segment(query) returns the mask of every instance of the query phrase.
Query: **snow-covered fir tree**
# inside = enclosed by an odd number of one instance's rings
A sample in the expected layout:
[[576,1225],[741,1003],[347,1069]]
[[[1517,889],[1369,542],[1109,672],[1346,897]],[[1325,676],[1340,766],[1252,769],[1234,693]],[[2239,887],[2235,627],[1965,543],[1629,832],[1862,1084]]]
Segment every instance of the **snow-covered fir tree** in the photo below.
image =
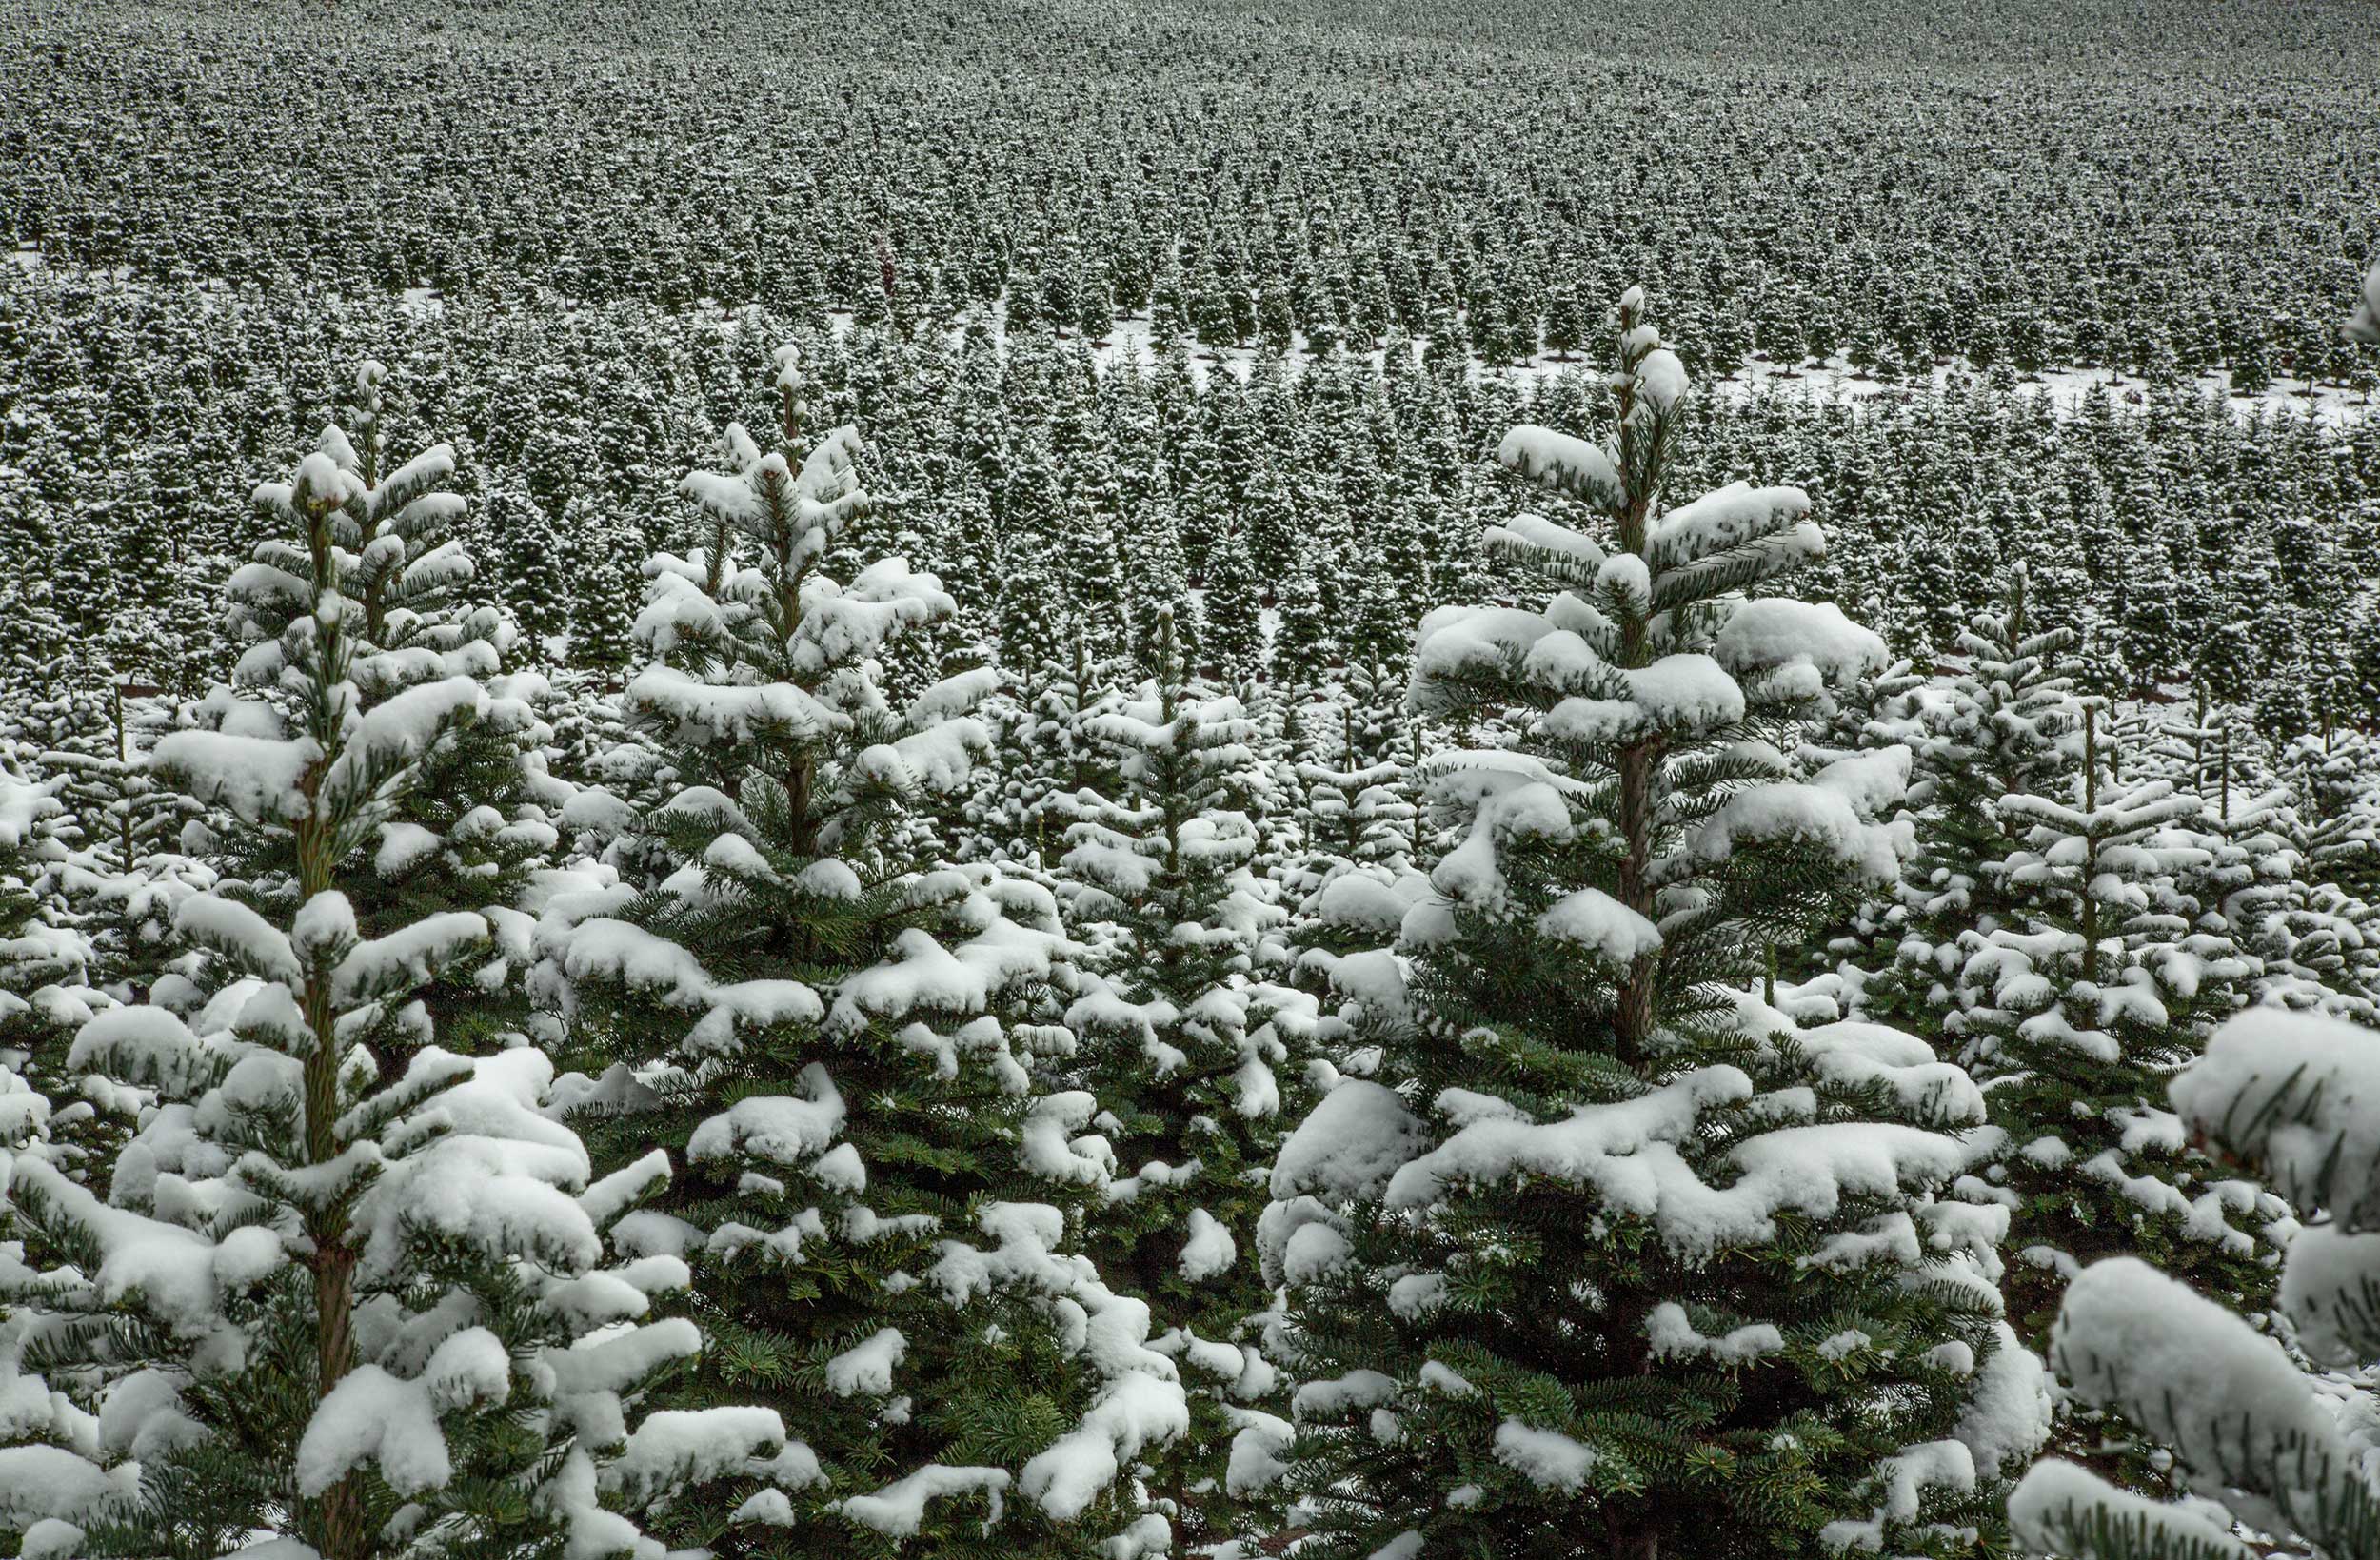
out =
[[450,512],[451,450],[440,444],[392,471],[374,472],[335,426],[289,481],[257,490],[272,529],[232,597],[252,630],[240,680],[193,705],[153,754],[158,770],[208,810],[222,859],[287,863],[184,899],[176,926],[206,958],[160,981],[147,1003],[99,1012],[81,1028],[68,1061],[83,1096],[136,1113],[137,1128],[106,1175],[77,1175],[30,1132],[11,1164],[8,1204],[22,1246],[9,1272],[12,1376],[46,1410],[15,1421],[7,1506],[38,1553],[216,1555],[273,1533],[293,1556],[651,1551],[623,1509],[714,1464],[775,1451],[783,1432],[764,1410],[653,1419],[633,1413],[642,1388],[701,1346],[690,1324],[649,1319],[653,1296],[687,1281],[684,1262],[617,1259],[605,1232],[668,1168],[658,1155],[601,1179],[560,1115],[553,1063],[522,1040],[473,1055],[444,1047],[419,993],[443,968],[490,965],[491,918],[470,902],[391,910],[370,867],[374,841],[422,782],[425,758],[466,725],[502,719],[487,684],[494,649],[467,635],[433,647],[384,648],[348,582],[387,569],[391,519],[416,506]]
[[1796,776],[1785,755],[1802,720],[1826,714],[1829,687],[1882,667],[1883,644],[1831,606],[1749,594],[1822,549],[1800,490],[1735,484],[1676,505],[1662,491],[1685,407],[1686,375],[1632,290],[1621,300],[1612,420],[1602,444],[1526,426],[1504,439],[1503,460],[1574,500],[1573,523],[1521,515],[1491,538],[1552,588],[1542,608],[1445,606],[1425,619],[1415,645],[1414,706],[1458,724],[1509,720],[1513,745],[1446,752],[1432,763],[1432,800],[1462,831],[1401,928],[1398,964],[1360,953],[1335,961],[1378,1065],[1329,1091],[1279,1154],[1261,1246],[1292,1293],[1283,1343],[1301,1380],[1287,1471],[1314,1554],[1766,1555],[1885,1547],[1897,1553],[1965,1551],[1993,1525],[1993,1487],[2037,1445],[2046,1410],[2036,1367],[1999,1317],[1994,1251],[2006,1211],[1949,1195],[1984,1107],[1974,1084],[1918,1039],[1866,1022],[1803,1027],[1752,992],[1763,950],[1897,874],[1905,834],[1880,819],[1903,793],[1908,755],[1887,748]]
[[2308,879],[2368,900],[2380,897],[2380,747],[2361,732],[2332,728],[2320,734],[2305,733],[2289,741],[2280,756],[2280,769],[2291,791],[2292,811],[2299,823],[2298,846]]
[[125,1000],[144,1000],[156,978],[188,952],[173,924],[180,903],[191,894],[211,886],[218,873],[203,857],[183,847],[186,829],[199,821],[198,839],[204,839],[203,806],[151,770],[147,750],[171,722],[172,705],[167,701],[126,701],[118,689],[112,703],[112,746],[94,753],[81,746],[44,753],[38,761],[58,777],[76,815],[89,822],[76,827],[82,838],[56,871],[56,880],[89,944],[90,979]]
[[730,470],[695,472],[683,488],[704,511],[707,548],[654,558],[639,634],[653,659],[626,692],[628,716],[669,757],[679,789],[638,823],[642,845],[612,857],[660,873],[649,885],[608,865],[553,899],[543,926],[544,987],[580,1052],[610,1065],[589,1130],[607,1164],[659,1143],[680,1170],[668,1195],[627,1232],[647,1255],[693,1264],[689,1310],[713,1342],[665,1400],[697,1411],[760,1401],[782,1415],[791,1439],[774,1461],[733,1470],[670,1509],[671,1540],[759,1555],[887,1554],[913,1541],[954,1554],[1080,1553],[1111,1539],[1124,1556],[1162,1546],[1167,1524],[1136,1495],[1135,1465],[1187,1423],[1176,1363],[1151,1348],[1149,1306],[1112,1292],[1080,1253],[1079,1210],[1107,1183],[1112,1155],[1090,1128],[1093,1096],[1039,1083],[1040,1055],[1073,1043],[1050,1017],[1070,948],[1046,888],[987,869],[940,866],[916,823],[930,793],[959,789],[990,739],[969,711],[991,687],[991,671],[963,672],[895,708],[877,684],[887,643],[954,613],[947,592],[891,555],[841,578],[826,564],[870,510],[848,425],[805,447],[790,393],[780,444],[765,451],[737,425],[725,434]]
[[1187,1538],[1207,1543],[1260,1536],[1229,1476],[1232,1443],[1259,1406],[1283,1407],[1285,1384],[1259,1346],[1260,1320],[1273,1298],[1253,1249],[1267,1173],[1287,1115],[1298,1115],[1306,1089],[1301,1042],[1312,999],[1267,981],[1260,943],[1284,918],[1250,868],[1259,830],[1243,809],[1256,767],[1252,723],[1240,704],[1189,678],[1168,619],[1158,629],[1158,675],[1088,722],[1087,733],[1117,780],[1112,794],[1084,790],[1072,797],[1063,870],[1086,886],[1072,906],[1098,949],[1090,984],[1070,1002],[1065,1019],[1083,1041],[1078,1075],[1094,1098],[1121,1174],[1105,1187],[1088,1246],[1107,1281],[1152,1303],[1196,1392],[1190,1435],[1160,1460],[1157,1485]]
[[1112,776],[1110,763],[1089,733],[1089,723],[1113,703],[1123,670],[1116,658],[1099,656],[1083,624],[1070,624],[1064,652],[1020,681],[1004,676],[1002,689],[986,702],[986,717],[997,732],[993,761],[981,765],[966,812],[968,827],[976,836],[970,855],[1049,865],[1063,854],[1068,799],[1084,788],[1104,789]]
[[[443,727],[411,757],[412,782],[374,813],[371,836],[343,866],[371,874],[373,891],[351,894],[361,935],[369,938],[450,905],[487,909],[504,955],[502,963],[444,971],[422,990],[422,998],[452,1048],[478,1049],[491,1026],[509,1027],[526,1017],[520,1001],[490,1002],[495,992],[519,997],[519,971],[529,956],[527,917],[514,903],[561,841],[553,817],[569,794],[545,772],[550,728],[538,714],[550,690],[543,676],[513,670],[522,639],[509,614],[473,591],[478,567],[459,537],[466,504],[441,478],[397,486],[387,456],[387,368],[367,359],[353,378],[349,463],[369,497],[343,510],[360,527],[339,577],[354,663],[350,673],[359,713],[367,715],[431,673],[466,672],[485,682],[490,701],[473,719]],[[306,578],[296,543],[268,543],[228,581],[228,638],[249,653],[269,654],[311,605],[289,582]],[[228,837],[216,848],[236,878],[288,884],[298,881],[296,834],[267,830]]]
[[[2289,1211],[2251,1181],[2228,1175],[2191,1148],[2185,1128],[2162,1104],[2165,1080],[2197,1056],[2208,1033],[2240,1002],[2252,968],[2219,919],[2204,919],[2176,879],[2200,848],[2192,831],[2202,804],[2160,780],[2123,784],[2109,778],[2095,705],[2085,705],[2082,754],[2072,796],[2027,794],[2003,799],[2000,813],[2023,832],[2017,851],[1990,869],[2004,884],[2011,913],[2001,925],[1959,935],[1964,956],[1943,1037],[1988,1092],[1995,1150],[1985,1175],[2012,1210],[2006,1292],[2012,1319],[2031,1343],[2044,1342],[2067,1282],[2083,1264],[2117,1253],[2141,1254],[2244,1312],[2266,1307]],[[2060,1441],[2124,1464],[2130,1483],[2148,1480],[2153,1448],[2131,1448],[2085,1416]]]
[[[96,963],[86,917],[73,909],[69,886],[75,871],[71,823],[59,798],[64,777],[38,778],[34,755],[10,743],[0,745],[0,1058],[12,1073],[30,1079],[36,1091],[63,1091],[69,1081],[62,1063],[75,1026],[91,1013],[83,991]],[[76,1107],[63,1097],[57,1102],[69,1112]]]
[[1412,765],[1387,742],[1361,729],[1365,704],[1350,687],[1351,697],[1335,706],[1312,706],[1324,727],[1313,756],[1297,762],[1295,773],[1302,789],[1306,821],[1303,852],[1279,874],[1295,945],[1341,953],[1383,945],[1394,938],[1406,911],[1427,892],[1426,879],[1415,868],[1419,854],[1419,812],[1412,794]]
[[2250,1004],[2317,1010],[2368,1025],[2380,1023],[2380,910],[2320,879],[2303,857],[2308,831],[2284,792],[2278,789],[2238,799],[2211,833],[2212,886],[2224,891],[2227,921],[2235,927],[2257,966],[2249,987]]
[[1917,849],[1899,883],[1869,918],[1876,930],[1866,950],[1862,1009],[1930,1037],[1936,1035],[1966,930],[1986,933],[2008,922],[2013,890],[1994,870],[2016,845],[2017,828],[2000,816],[2004,799],[2037,794],[2062,782],[2075,768],[2080,719],[2072,627],[2036,619],[2027,568],[2021,562],[2006,571],[1999,609],[1977,614],[1956,642],[1964,662],[1945,689],[1914,691],[1894,701],[1875,736],[1907,743],[1914,757],[1910,796]]

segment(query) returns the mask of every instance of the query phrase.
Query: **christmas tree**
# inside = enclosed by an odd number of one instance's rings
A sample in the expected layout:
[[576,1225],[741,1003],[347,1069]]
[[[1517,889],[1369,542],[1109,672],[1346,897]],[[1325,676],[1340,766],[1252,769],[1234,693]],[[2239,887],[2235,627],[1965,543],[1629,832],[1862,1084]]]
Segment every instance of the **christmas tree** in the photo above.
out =
[[1380,1055],[1376,1077],[1339,1081],[1292,1136],[1276,1163],[1262,1251],[1292,1290],[1286,1334],[1300,1385],[1288,1473],[1316,1554],[1769,1555],[1889,1545],[1901,1553],[1956,1551],[1990,1525],[1993,1481],[2039,1441],[2039,1374],[1999,1320],[1992,1247],[2005,1214],[1988,1203],[1937,1199],[1968,1162],[1958,1132],[1982,1118],[1981,1094],[1919,1040],[1867,1023],[1802,1027],[1747,991],[1764,950],[1897,873],[1904,834],[1876,817],[1902,794],[1908,755],[1887,748],[1796,776],[1785,755],[1801,722],[1828,712],[1830,688],[1883,665],[1882,643],[1830,606],[1751,593],[1822,549],[1801,491],[1736,484],[1673,507],[1662,493],[1686,402],[1686,376],[1633,289],[1621,300],[1613,422],[1602,444],[1527,426],[1503,441],[1504,463],[1574,501],[1573,522],[1522,515],[1491,539],[1545,578],[1543,607],[1442,607],[1425,619],[1415,648],[1414,707],[1456,723],[1508,722],[1511,745],[1447,752],[1432,763],[1432,802],[1461,830],[1399,936],[1411,978],[1368,960],[1350,993]]
[[1259,942],[1284,919],[1250,869],[1259,833],[1244,808],[1257,779],[1252,724],[1237,702],[1189,680],[1169,628],[1160,629],[1160,675],[1087,725],[1118,782],[1115,793],[1077,792],[1062,869],[1087,886],[1072,902],[1077,917],[1103,924],[1095,983],[1071,1002],[1065,1018],[1086,1046],[1080,1079],[1103,1109],[1100,1118],[1125,1175],[1107,1185],[1089,1246],[1109,1282],[1152,1303],[1197,1387],[1190,1436],[1162,1462],[1157,1489],[1173,1501],[1180,1527],[1196,1542],[1257,1536],[1228,1484],[1230,1447],[1256,1406],[1285,1395],[1278,1372],[1259,1349],[1259,1319],[1273,1298],[1253,1254],[1255,1229],[1283,1116],[1300,1106],[1304,1073],[1272,1015],[1283,1007],[1301,1017],[1312,1004],[1263,980]]
[[496,714],[479,642],[458,638],[437,655],[383,649],[351,582],[386,576],[387,519],[416,507],[444,511],[453,455],[442,444],[383,474],[334,426],[288,482],[257,490],[274,528],[232,595],[253,630],[237,689],[217,688],[156,746],[155,767],[210,813],[223,859],[287,862],[269,878],[189,896],[175,927],[207,956],[191,974],[161,979],[148,1003],[99,1013],[82,1027],[68,1061],[84,1096],[153,1098],[106,1178],[78,1179],[31,1145],[14,1160],[8,1192],[25,1254],[9,1274],[20,1379],[54,1390],[44,1444],[73,1456],[32,1465],[43,1494],[10,1491],[10,1511],[41,1514],[44,1553],[215,1555],[271,1531],[328,1560],[373,1555],[634,1550],[643,1540],[622,1509],[696,1472],[776,1450],[783,1432],[764,1410],[629,1422],[639,1391],[701,1343],[689,1324],[647,1319],[654,1295],[686,1282],[684,1263],[617,1261],[605,1233],[668,1168],[654,1158],[598,1180],[577,1137],[558,1122],[553,1063],[525,1041],[476,1056],[444,1048],[419,992],[446,968],[488,958],[490,919],[471,907],[394,907],[369,869],[369,842],[407,807],[438,743]]
[[1089,1095],[1038,1084],[1038,1053],[1072,1043],[1052,1011],[1069,950],[1047,889],[985,869],[942,867],[916,824],[928,796],[962,787],[989,737],[971,714],[995,674],[966,671],[895,708],[875,681],[885,645],[955,611],[940,583],[889,554],[841,579],[827,564],[872,508],[855,469],[863,447],[847,425],[803,448],[799,370],[783,359],[782,441],[765,451],[738,424],[725,434],[731,470],[695,472],[683,487],[703,508],[707,545],[686,557],[656,556],[638,632],[653,660],[625,694],[630,720],[670,757],[680,789],[640,821],[641,849],[614,854],[658,873],[556,897],[542,926],[542,988],[579,1048],[609,1070],[587,1108],[600,1159],[625,1163],[660,1142],[681,1174],[630,1233],[646,1255],[693,1264],[688,1311],[715,1343],[665,1399],[688,1412],[760,1401],[781,1414],[793,1439],[774,1462],[732,1469],[667,1513],[670,1540],[757,1554],[885,1553],[920,1538],[945,1554],[1065,1553],[1147,1530],[1128,1475],[1136,1458],[1186,1422],[1175,1363],[1148,1347],[1149,1307],[1111,1292],[1080,1255],[1070,1217],[1109,1177]]

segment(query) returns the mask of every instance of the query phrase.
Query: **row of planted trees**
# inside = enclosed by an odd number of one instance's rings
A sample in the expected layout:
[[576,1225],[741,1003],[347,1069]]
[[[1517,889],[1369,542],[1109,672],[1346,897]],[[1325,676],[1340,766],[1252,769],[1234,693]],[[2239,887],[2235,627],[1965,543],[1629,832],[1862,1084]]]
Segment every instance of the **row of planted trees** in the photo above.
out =
[[[1612,1555],[1968,1552],[2007,1543],[2010,1485],[2050,1438],[2132,1489],[2162,1490],[2181,1465],[2240,1486],[2273,1469],[2302,1413],[2230,1462],[2075,1325],[2059,1360],[2084,1392],[2055,1413],[2037,1349],[2083,1261],[2123,1249],[2175,1261],[2242,1312],[2270,1296],[2291,1206],[2191,1147],[2191,1124],[2270,1076],[2238,1048],[2172,1112],[2162,1086],[2242,1002],[2361,1012],[2327,958],[2353,917],[2302,900],[2281,822],[2226,819],[2115,764],[2016,582],[1953,690],[1917,683],[1836,608],[1771,593],[1824,546],[1802,492],[1739,483],[1678,503],[1662,486],[1689,387],[1631,290],[1603,442],[1517,428],[1501,458],[1554,504],[1487,538],[1543,581],[1513,602],[1436,610],[1412,642],[1407,765],[1347,734],[1294,830],[1251,801],[1269,785],[1253,711],[1188,674],[1161,619],[1149,682],[1096,696],[1082,671],[1035,725],[991,719],[996,671],[972,664],[895,699],[885,662],[957,607],[942,582],[853,548],[871,507],[852,430],[808,438],[799,365],[783,359],[775,445],[731,431],[725,470],[690,476],[703,544],[652,559],[612,788],[554,774],[539,681],[508,670],[509,624],[473,605],[443,447],[388,467],[370,366],[349,426],[260,497],[278,533],[230,583],[239,678],[181,710],[146,767],[182,848],[121,862],[112,971],[82,969],[90,922],[53,908],[55,796],[11,779],[0,815],[16,856],[25,1002],[11,1012],[3,1521],[30,1555],[1005,1554]],[[2055,1471],[2018,1506],[2028,1532],[2114,1554],[2155,1523]],[[1063,752],[1030,801],[1038,852],[953,848],[1014,798],[998,739],[1026,729]],[[2365,1341],[2344,1226],[2282,1294],[2337,1318],[2311,1352],[2332,1362]],[[2280,1129],[2363,1131],[2299,1071],[2280,1104],[2206,1130],[2269,1156]],[[2304,1217],[2354,1205],[2353,1159],[2298,1136],[2275,1183]],[[2261,1031],[2354,1066],[2328,1019],[2261,1017]],[[2283,1523],[2348,1553],[2282,1498]]]

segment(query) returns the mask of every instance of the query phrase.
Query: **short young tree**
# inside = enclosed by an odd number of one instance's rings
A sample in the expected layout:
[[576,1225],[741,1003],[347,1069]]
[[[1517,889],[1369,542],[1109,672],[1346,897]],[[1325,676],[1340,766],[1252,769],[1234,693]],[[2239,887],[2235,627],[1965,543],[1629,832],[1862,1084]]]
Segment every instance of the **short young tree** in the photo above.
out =
[[[1943,1037],[1987,1090],[1999,1140],[1987,1174],[2013,1200],[2006,1292],[2012,1320],[2036,1348],[2045,1341],[2067,1282],[2084,1262],[2121,1252],[2146,1255],[2246,1311],[2265,1308],[2289,1211],[2251,1180],[2220,1175],[2162,1103],[2165,1080],[2198,1055],[2209,1031],[2239,1004],[2252,966],[2226,933],[2200,920],[2176,880],[2202,852],[2192,829],[2204,807],[2162,780],[2118,782],[2108,776],[2095,704],[2084,708],[2084,747],[2071,793],[2010,796],[2001,812],[2022,831],[2015,851],[1989,870],[2004,886],[2011,913],[1996,926],[1961,934],[1954,1006]],[[2151,1446],[2128,1451],[2087,1413],[2069,1420],[2063,1446],[2090,1449],[2136,1483],[2150,1476]]]
[[1086,886],[1072,901],[1079,918],[1102,923],[1108,957],[1065,1017],[1085,1042],[1080,1079],[1097,1100],[1125,1176],[1110,1183],[1090,1229],[1089,1251],[1111,1285],[1151,1301],[1198,1383],[1190,1434],[1162,1458],[1157,1489],[1175,1502],[1178,1524],[1199,1541],[1250,1536],[1251,1513],[1229,1497],[1230,1445],[1251,1409],[1286,1394],[1258,1346],[1259,1320],[1274,1299],[1253,1253],[1264,1180],[1285,1116],[1301,1106],[1304,1079],[1275,1013],[1304,1014],[1312,1003],[1263,979],[1259,944],[1283,918],[1250,868],[1259,839],[1245,807],[1258,778],[1251,722],[1237,701],[1192,681],[1169,630],[1160,630],[1160,675],[1088,723],[1118,782],[1112,794],[1077,793],[1062,869]]
[[731,470],[695,472],[682,486],[704,509],[707,545],[686,558],[657,555],[638,632],[653,658],[625,694],[631,718],[670,759],[679,789],[640,820],[635,863],[657,862],[657,878],[558,898],[541,926],[541,988],[606,1076],[586,1126],[602,1163],[631,1163],[657,1142],[682,1172],[630,1233],[645,1253],[690,1261],[697,1278],[684,1307],[717,1341],[665,1400],[690,1412],[760,1401],[783,1415],[795,1440],[772,1462],[729,1468],[673,1506],[661,1529],[674,1544],[768,1555],[887,1554],[916,1539],[947,1555],[1071,1554],[1143,1522],[1128,1475],[1135,1460],[1187,1422],[1176,1365],[1148,1347],[1149,1307],[1111,1292],[1080,1254],[1069,1218],[1109,1177],[1086,1092],[1046,1090],[1035,1074],[1040,1048],[1066,1049],[1049,996],[1071,951],[1046,888],[984,868],[942,866],[920,822],[930,796],[962,788],[990,739],[971,712],[995,681],[988,668],[958,674],[896,707],[876,681],[883,649],[956,610],[938,582],[889,555],[842,578],[829,563],[871,509],[855,430],[839,426],[804,450],[789,361],[782,440],[765,451],[738,425],[725,437]]

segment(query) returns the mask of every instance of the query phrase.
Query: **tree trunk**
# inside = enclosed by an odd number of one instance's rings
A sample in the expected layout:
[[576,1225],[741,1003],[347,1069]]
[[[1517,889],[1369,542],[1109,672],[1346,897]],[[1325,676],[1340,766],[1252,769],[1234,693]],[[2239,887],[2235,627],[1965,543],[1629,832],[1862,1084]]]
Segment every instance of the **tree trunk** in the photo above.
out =
[[1610,1540],[1609,1552],[1613,1560],[1659,1560],[1659,1531],[1649,1517],[1638,1517],[1633,1520],[1615,1514],[1607,1515],[1606,1526]]
[[[352,1313],[355,1252],[348,1238],[345,1205],[308,1209],[305,1230],[311,1246],[317,1351],[316,1405],[326,1400],[353,1364]],[[340,1055],[328,970],[309,974],[303,994],[303,1008],[313,1044],[304,1063],[306,1161],[317,1166],[336,1159],[340,1151],[333,1126],[341,1113],[338,1084]],[[368,1552],[363,1508],[352,1473],[325,1491],[318,1503],[319,1549],[324,1560],[360,1560]],[[331,887],[334,848],[329,821],[311,817],[297,830],[301,904]]]
[[[1652,859],[1653,769],[1657,760],[1656,742],[1648,741],[1625,747],[1619,755],[1620,821],[1626,850],[1619,868],[1620,899],[1630,909],[1651,919],[1653,916],[1653,893],[1648,878]],[[1616,1026],[1618,1057],[1632,1066],[1642,1058],[1654,1026],[1654,997],[1658,967],[1657,953],[1637,957],[1619,984]]]

